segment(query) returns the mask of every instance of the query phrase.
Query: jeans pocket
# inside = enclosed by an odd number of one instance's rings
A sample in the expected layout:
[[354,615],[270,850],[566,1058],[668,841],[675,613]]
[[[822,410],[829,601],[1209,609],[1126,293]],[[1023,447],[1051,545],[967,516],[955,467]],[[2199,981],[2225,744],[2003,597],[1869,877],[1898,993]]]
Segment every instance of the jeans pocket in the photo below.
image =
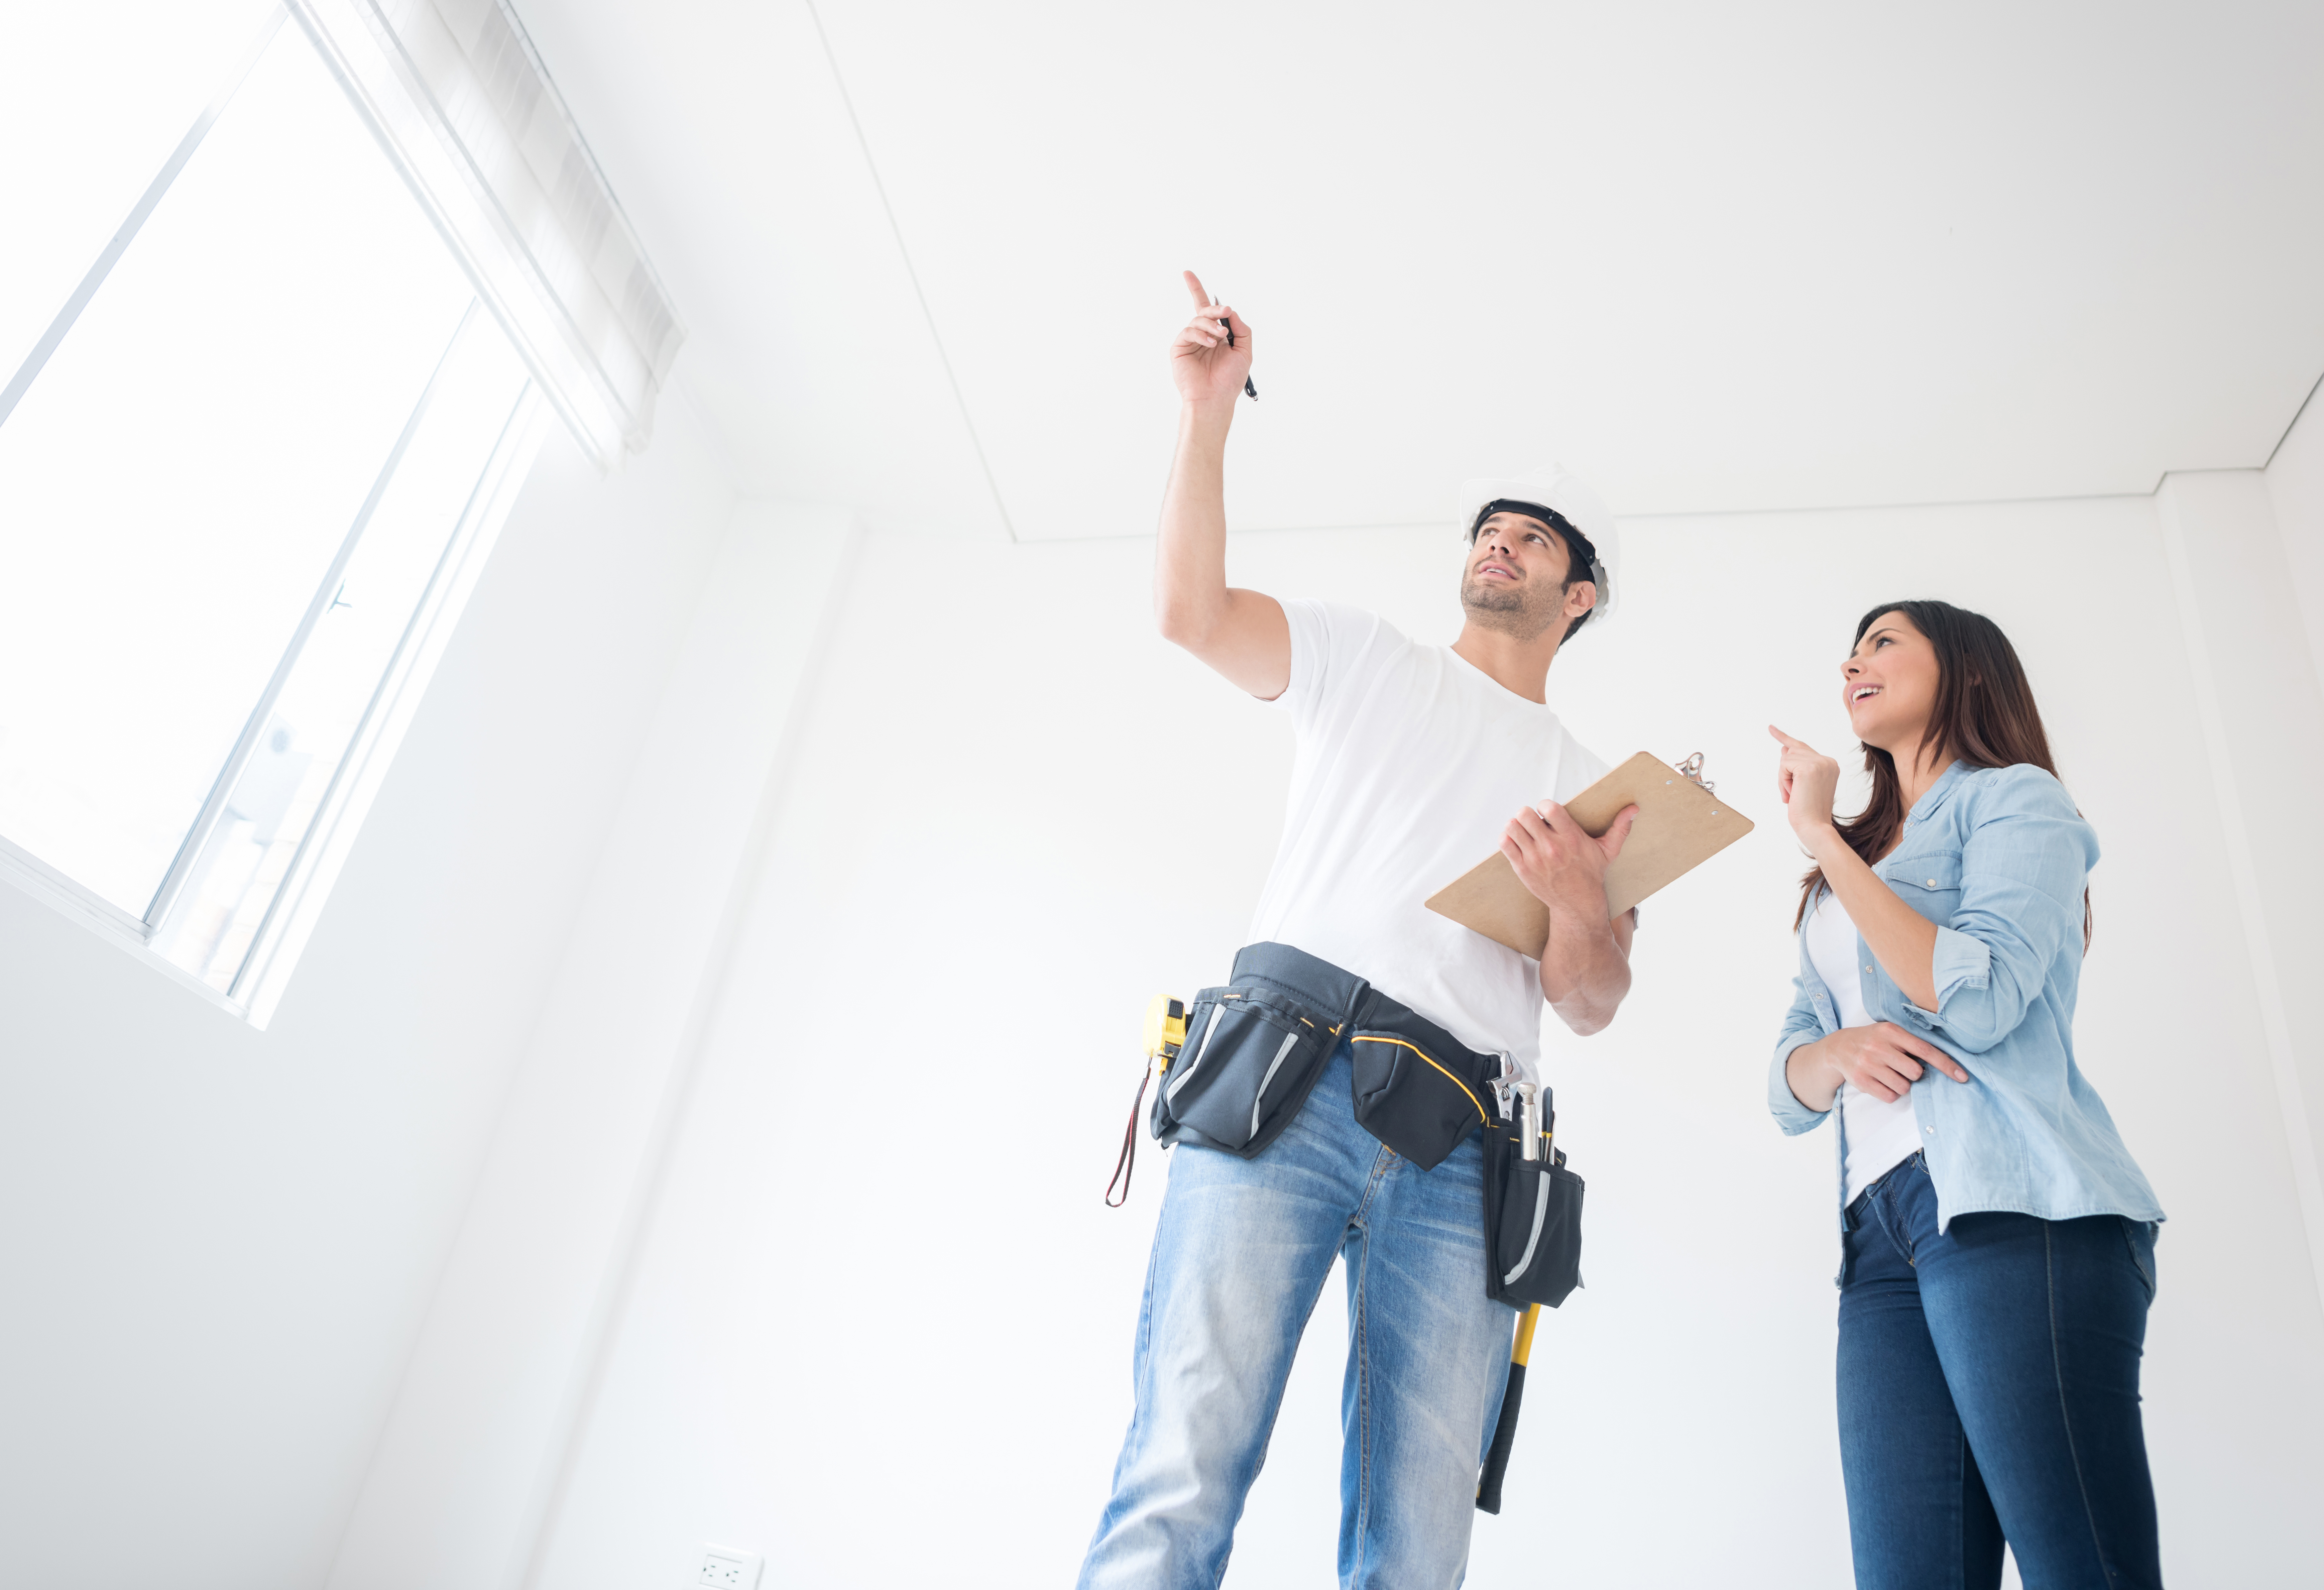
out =
[[2154,1251],[2158,1229],[2157,1223],[2135,1221],[2126,1217],[2116,1216],[2125,1238],[2129,1258],[2144,1290],[2148,1303],[2152,1304],[2157,1293],[2157,1277]]
[[1388,1031],[1359,1031],[1351,1038],[1352,1106],[1356,1120],[1385,1145],[1426,1171],[1440,1164],[1467,1135],[1489,1120],[1477,1085],[1462,1080],[1451,1068],[1457,1058],[1434,1056],[1409,1040]]

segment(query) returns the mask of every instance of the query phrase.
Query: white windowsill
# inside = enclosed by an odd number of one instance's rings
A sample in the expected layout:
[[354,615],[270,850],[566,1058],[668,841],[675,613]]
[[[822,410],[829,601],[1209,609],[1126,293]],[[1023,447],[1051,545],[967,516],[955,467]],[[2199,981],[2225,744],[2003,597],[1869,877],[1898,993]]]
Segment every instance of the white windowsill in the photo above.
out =
[[250,1016],[246,1008],[151,948],[142,924],[5,839],[0,837],[0,877],[69,920],[84,928],[213,1006],[244,1021]]
[[148,925],[0,836],[0,876],[216,1007],[263,1031],[271,1021],[429,681],[555,416],[536,384],[525,392],[424,596],[327,800],[257,941],[253,945],[233,995],[226,994],[152,948]]

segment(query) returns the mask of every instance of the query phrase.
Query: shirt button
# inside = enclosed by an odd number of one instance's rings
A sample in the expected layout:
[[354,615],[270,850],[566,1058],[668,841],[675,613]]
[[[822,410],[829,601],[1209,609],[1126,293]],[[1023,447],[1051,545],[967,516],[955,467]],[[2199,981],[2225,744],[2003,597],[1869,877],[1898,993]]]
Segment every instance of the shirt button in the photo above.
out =
[[1935,1136],[1935,1129],[1932,1126],[1924,1129],[1925,1134],[1931,1137]]
[[1937,886],[1937,882],[1934,878],[1926,879],[1926,887],[1933,888]]

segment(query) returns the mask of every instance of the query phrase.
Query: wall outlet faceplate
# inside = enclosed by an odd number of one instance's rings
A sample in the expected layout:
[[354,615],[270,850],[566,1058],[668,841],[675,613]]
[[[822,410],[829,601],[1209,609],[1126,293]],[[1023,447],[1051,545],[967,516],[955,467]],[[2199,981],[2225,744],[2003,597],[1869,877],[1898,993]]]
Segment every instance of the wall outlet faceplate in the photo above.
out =
[[705,1590],[757,1590],[763,1559],[758,1555],[711,1543],[705,1547],[694,1585]]

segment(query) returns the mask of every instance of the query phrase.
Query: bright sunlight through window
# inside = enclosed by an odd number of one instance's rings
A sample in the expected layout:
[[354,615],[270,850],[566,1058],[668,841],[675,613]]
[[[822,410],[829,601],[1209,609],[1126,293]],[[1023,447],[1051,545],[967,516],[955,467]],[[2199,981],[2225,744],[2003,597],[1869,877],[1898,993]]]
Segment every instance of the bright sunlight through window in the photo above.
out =
[[[176,83],[156,64],[78,184],[43,170],[27,203],[58,224],[12,230],[0,352],[0,860],[121,926],[221,995],[243,1001],[280,943],[288,911],[315,878],[320,846],[490,502],[503,497],[535,402],[524,363],[305,31],[281,13],[210,6],[236,17],[223,63],[207,34],[181,58],[205,80]],[[156,98],[181,110],[160,147],[131,123]],[[78,141],[52,134],[33,147],[51,163],[70,162]],[[64,40],[55,70],[80,69]],[[93,191],[109,207],[100,227],[89,211]]]

